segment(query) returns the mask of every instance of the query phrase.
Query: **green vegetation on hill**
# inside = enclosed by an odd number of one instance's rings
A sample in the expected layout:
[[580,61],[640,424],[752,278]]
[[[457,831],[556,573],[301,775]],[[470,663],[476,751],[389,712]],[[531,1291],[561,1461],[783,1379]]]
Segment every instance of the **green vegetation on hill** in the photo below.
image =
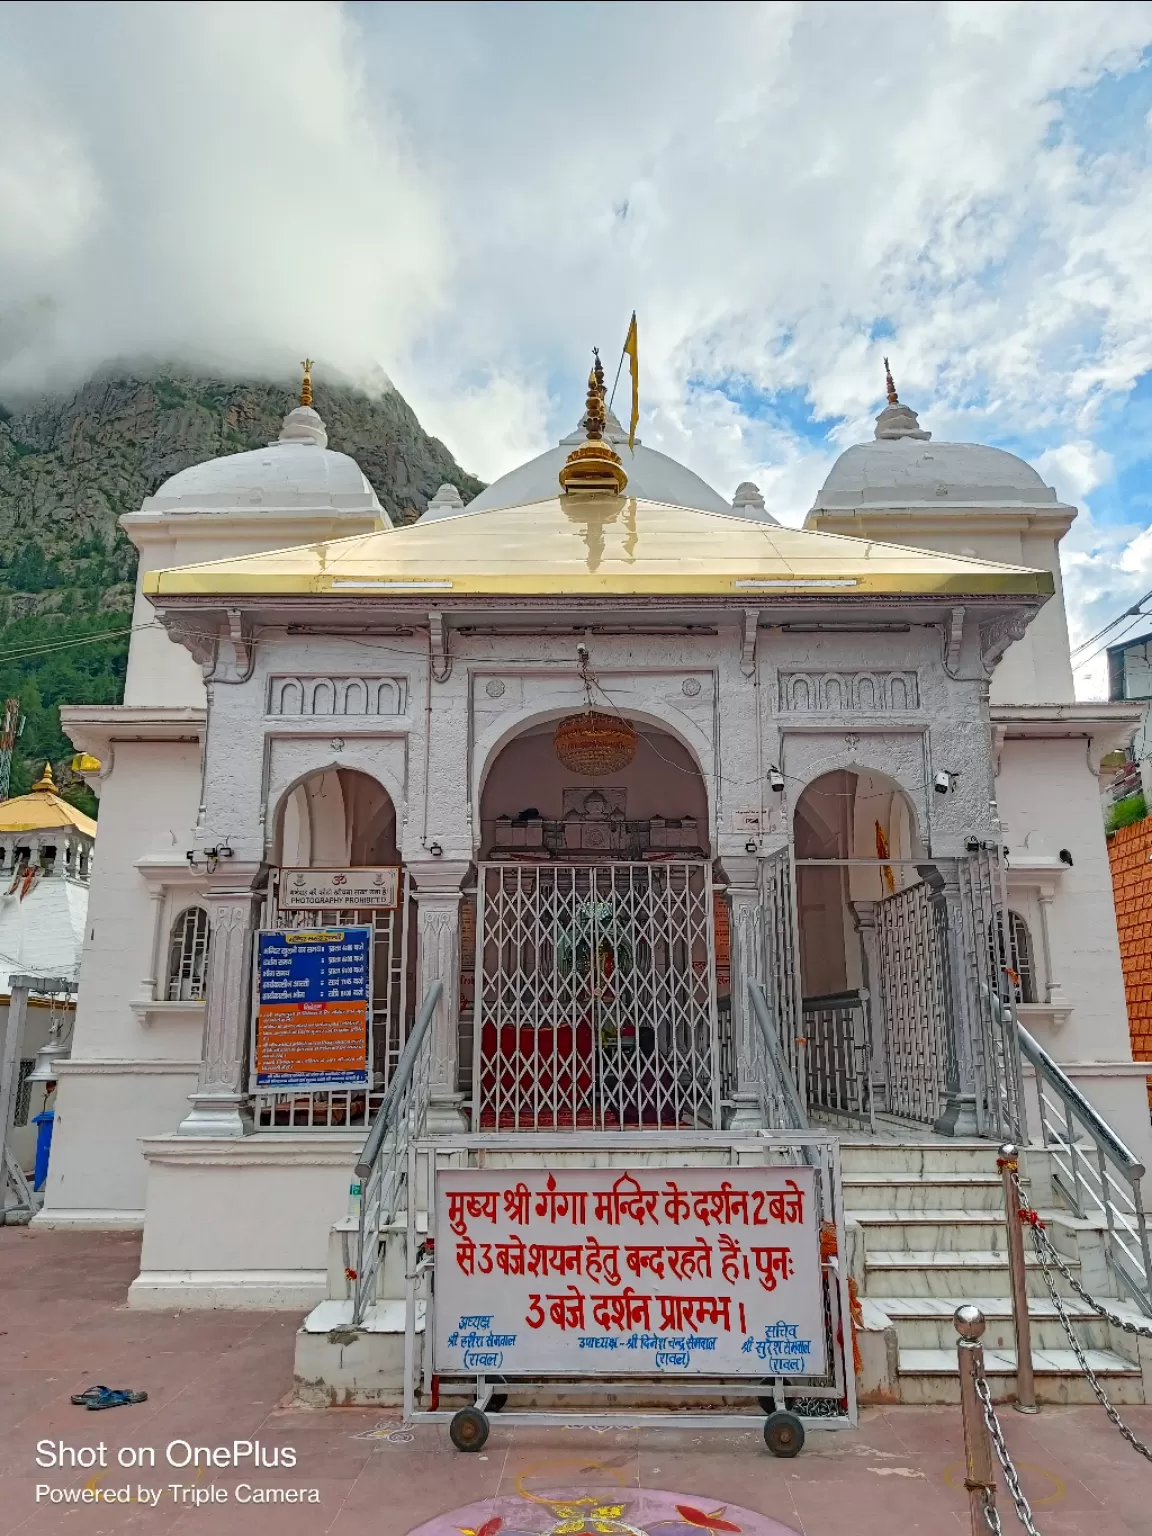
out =
[[[75,750],[60,730],[58,707],[70,703],[118,703],[122,693],[135,578],[135,551],[117,524],[122,513],[133,511],[171,475],[205,459],[262,447],[277,437],[284,414],[297,402],[294,389],[269,383],[240,382],[162,369],[106,372],[69,394],[0,404],[0,698],[19,696],[26,722],[13,762],[11,794],[25,793],[47,760],[53,761],[62,787],[69,786],[68,762]],[[391,388],[376,398],[317,380],[314,405],[326,422],[330,447],[356,459],[395,523],[415,521],[442,482],[454,483],[467,502],[483,485],[461,469],[445,446],[425,433],[405,400]],[[85,785],[75,781],[64,792],[90,812],[95,802]]]

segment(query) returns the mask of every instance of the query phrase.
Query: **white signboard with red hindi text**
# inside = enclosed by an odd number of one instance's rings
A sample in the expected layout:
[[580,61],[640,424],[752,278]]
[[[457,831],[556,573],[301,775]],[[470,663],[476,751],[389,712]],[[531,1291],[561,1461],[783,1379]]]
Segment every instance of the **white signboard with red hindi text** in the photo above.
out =
[[815,1376],[827,1370],[814,1169],[806,1166],[440,1170],[436,1177],[434,1368],[441,1373],[751,1376]]

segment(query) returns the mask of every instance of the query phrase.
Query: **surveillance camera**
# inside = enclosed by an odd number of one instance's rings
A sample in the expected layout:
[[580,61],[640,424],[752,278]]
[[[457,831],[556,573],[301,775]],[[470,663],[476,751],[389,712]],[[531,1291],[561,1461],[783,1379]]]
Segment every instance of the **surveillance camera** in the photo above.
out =
[[580,661],[585,662],[589,659],[589,650],[586,644],[580,642],[576,647],[576,653]]
[[952,790],[953,786],[952,775],[948,772],[943,771],[935,773],[933,781],[933,786],[936,792],[940,794],[947,794]]
[[982,847],[982,843],[978,837],[970,835],[965,838],[964,843],[964,848],[967,853],[972,854],[979,852]]
[[770,786],[773,791],[778,792],[783,792],[785,785],[785,778],[778,768],[773,767],[769,769],[768,777]]

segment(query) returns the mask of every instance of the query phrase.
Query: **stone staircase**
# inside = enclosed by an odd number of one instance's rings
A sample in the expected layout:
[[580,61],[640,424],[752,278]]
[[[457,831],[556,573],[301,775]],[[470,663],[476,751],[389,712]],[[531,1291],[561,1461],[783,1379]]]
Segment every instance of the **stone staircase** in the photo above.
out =
[[[962,1303],[973,1302],[986,1314],[985,1368],[997,1400],[1010,1400],[1016,1393],[1016,1361],[1001,1179],[996,1170],[996,1147],[988,1142],[846,1140],[842,1143],[848,1258],[861,1298],[865,1321],[861,1339],[865,1367],[860,1396],[864,1401],[936,1404],[959,1401],[954,1311]],[[1111,1398],[1118,1403],[1152,1402],[1152,1351],[1086,1308],[1060,1276],[1057,1284],[1082,1349]],[[1042,1403],[1077,1403],[1095,1400],[1074,1356],[1026,1238],[1029,1308],[1037,1398]],[[1029,1153],[1033,1200],[1048,1221],[1050,1234],[1074,1275],[1084,1266],[1086,1288],[1103,1297],[1108,1290],[1100,1230],[1052,1206],[1043,1153]],[[1141,1315],[1121,1302],[1109,1302],[1120,1315],[1137,1319]]]

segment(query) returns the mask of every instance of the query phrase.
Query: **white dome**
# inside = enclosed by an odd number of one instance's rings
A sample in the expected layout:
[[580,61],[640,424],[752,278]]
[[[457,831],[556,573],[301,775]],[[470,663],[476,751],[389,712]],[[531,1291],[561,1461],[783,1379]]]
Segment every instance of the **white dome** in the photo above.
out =
[[142,511],[175,514],[199,512],[257,510],[341,511],[375,515],[389,528],[391,522],[358,464],[350,456],[327,449],[323,422],[311,407],[298,407],[288,414],[279,440],[263,448],[212,459],[172,475],[143,505]]
[[986,506],[1051,508],[1057,504],[1057,495],[1028,463],[1005,450],[974,444],[923,441],[910,436],[877,440],[848,448],[836,461],[817,496],[813,510],[864,507],[940,506],[951,502],[959,507]]
[[[631,453],[627,447],[627,435],[616,418],[609,413],[605,436],[619,454],[628,478],[625,495],[687,508],[733,515],[733,506],[689,469],[665,455],[637,443]],[[502,476],[461,509],[437,498],[426,510],[421,521],[472,514],[553,499],[560,494],[559,474],[574,447],[587,440],[583,425],[555,447]]]

